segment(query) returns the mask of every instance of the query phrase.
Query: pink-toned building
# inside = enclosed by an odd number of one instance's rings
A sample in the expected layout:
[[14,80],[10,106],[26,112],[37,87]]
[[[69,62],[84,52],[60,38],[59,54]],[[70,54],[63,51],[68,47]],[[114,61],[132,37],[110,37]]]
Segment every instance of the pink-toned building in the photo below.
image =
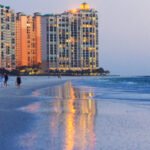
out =
[[41,63],[41,16],[39,13],[35,13],[34,16],[28,16],[22,13],[17,13],[16,24],[16,65],[17,67],[22,66],[31,66],[36,65]]

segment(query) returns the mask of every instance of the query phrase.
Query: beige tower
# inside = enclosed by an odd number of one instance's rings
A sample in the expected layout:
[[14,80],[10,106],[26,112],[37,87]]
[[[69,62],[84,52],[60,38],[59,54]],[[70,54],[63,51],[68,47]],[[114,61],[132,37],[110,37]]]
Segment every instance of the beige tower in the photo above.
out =
[[14,69],[16,65],[15,58],[15,13],[10,7],[6,7],[2,5],[0,5],[0,37],[0,68],[13,69]]
[[89,70],[97,69],[99,66],[99,59],[98,55],[99,50],[98,35],[98,14],[96,10],[91,8],[90,7],[87,3],[82,3],[79,8],[73,10],[65,11],[64,13],[58,14],[54,14],[44,15],[42,18],[42,50],[43,55],[42,59],[43,63],[47,66],[47,69],[51,69],[72,70],[86,70],[91,69]]

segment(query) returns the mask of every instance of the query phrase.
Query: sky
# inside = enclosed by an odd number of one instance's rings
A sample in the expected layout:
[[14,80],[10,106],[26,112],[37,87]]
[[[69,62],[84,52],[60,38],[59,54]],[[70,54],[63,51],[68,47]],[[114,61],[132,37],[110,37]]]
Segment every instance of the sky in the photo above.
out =
[[81,3],[85,2],[89,3],[91,7],[97,9],[99,13],[99,40],[100,46],[99,44],[100,58],[100,67],[110,70],[111,74],[116,75],[150,75],[150,8],[149,10],[150,4],[150,0],[73,0],[28,0],[1,0],[0,3],[4,5],[7,5],[14,9],[17,12],[24,12],[28,14],[32,14],[34,12],[41,12],[42,14],[53,13],[60,13],[66,10],[74,8],[78,8]]

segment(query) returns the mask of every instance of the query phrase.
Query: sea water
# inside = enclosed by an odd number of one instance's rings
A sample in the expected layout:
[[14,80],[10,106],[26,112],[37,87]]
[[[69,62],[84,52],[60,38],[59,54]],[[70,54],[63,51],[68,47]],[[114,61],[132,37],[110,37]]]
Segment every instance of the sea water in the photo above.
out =
[[132,77],[121,77],[117,76],[119,77],[94,77],[84,78],[77,81],[73,82],[75,86],[86,87],[88,87],[93,88],[95,95],[95,99],[106,99],[123,100],[129,100],[133,101],[134,100],[145,101],[149,101],[150,99],[150,77],[146,76]]

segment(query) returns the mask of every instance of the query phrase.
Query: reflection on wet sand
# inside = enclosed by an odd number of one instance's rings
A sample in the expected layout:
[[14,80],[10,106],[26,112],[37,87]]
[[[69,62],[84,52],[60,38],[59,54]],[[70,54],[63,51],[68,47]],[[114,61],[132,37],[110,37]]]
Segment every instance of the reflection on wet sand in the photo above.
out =
[[[49,101],[43,101],[38,104],[34,104],[39,106],[38,107],[33,105],[28,106],[27,110],[33,112],[34,109],[35,114],[40,116],[41,119],[37,122],[37,129],[33,129],[30,133],[32,138],[32,134],[37,138],[33,138],[32,147],[30,144],[30,149],[38,149],[42,148],[48,150],[48,149],[57,150],[94,150],[95,142],[96,139],[94,129],[94,125],[96,113],[96,102],[92,98],[93,94],[92,90],[86,90],[83,88],[78,89],[72,86],[71,82],[68,82],[61,86],[47,89],[45,93],[48,96],[56,97]],[[44,147],[40,146],[37,146],[37,144],[41,145],[45,145]],[[23,142],[24,146],[25,148],[25,142]],[[25,137],[21,139],[25,140]],[[35,107],[37,109],[35,112]]]

